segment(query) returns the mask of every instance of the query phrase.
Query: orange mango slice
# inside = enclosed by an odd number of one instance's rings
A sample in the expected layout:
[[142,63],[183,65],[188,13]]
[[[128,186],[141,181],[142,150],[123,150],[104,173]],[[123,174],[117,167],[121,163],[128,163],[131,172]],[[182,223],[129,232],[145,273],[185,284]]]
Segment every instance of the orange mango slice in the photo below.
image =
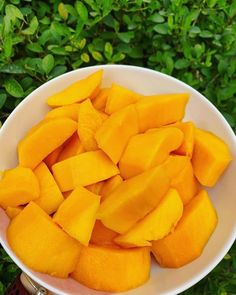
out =
[[19,206],[15,207],[7,207],[5,211],[7,215],[10,219],[13,219],[15,217],[22,211],[24,207],[22,206]]
[[94,107],[98,110],[101,111],[105,111],[105,109],[107,98],[109,94],[110,88],[104,88],[102,89],[101,89],[97,96],[94,98],[92,102]]
[[75,132],[68,141],[69,142],[66,142],[57,160],[57,162],[59,162],[69,158],[80,154],[84,152],[86,152],[85,151],[79,138],[77,132]]
[[75,121],[79,120],[78,119],[78,115],[80,106],[81,105],[76,103],[74,104],[67,105],[60,107],[58,107],[48,112],[45,117],[47,119],[59,118],[66,117],[71,119]]
[[115,232],[109,229],[102,224],[101,221],[97,220],[94,226],[90,241],[90,243],[100,246],[111,246],[115,247],[117,246],[113,241],[113,240],[118,234]]
[[120,184],[124,181],[123,180],[120,175],[115,175],[117,176],[114,176],[104,182],[102,187],[100,193],[102,197],[102,201],[108,196],[109,196],[114,189]]

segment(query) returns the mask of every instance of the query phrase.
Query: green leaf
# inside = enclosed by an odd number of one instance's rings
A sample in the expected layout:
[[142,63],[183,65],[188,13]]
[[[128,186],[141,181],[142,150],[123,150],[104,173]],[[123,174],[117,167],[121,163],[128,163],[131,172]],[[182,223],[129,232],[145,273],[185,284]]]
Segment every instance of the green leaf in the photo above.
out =
[[112,57],[112,62],[114,62],[114,63],[122,61],[124,58],[125,60],[126,55],[123,53],[120,52],[116,54]]
[[8,58],[12,55],[12,39],[11,35],[7,35],[4,40],[3,46],[4,50],[5,57]]
[[166,23],[162,23],[164,24],[158,24],[153,27],[153,30],[158,33],[164,35],[168,34],[168,24]]
[[133,31],[129,31],[131,32],[121,32],[117,34],[119,39],[125,43],[130,43],[130,42],[134,37],[135,35]]
[[104,47],[105,51],[104,53],[106,57],[108,59],[110,59],[112,57],[113,53],[113,47],[110,42],[106,42],[105,45],[105,49]]
[[31,44],[27,44],[26,48],[31,51],[36,53],[40,53],[43,52],[43,49],[41,45],[37,43],[29,43]]
[[7,95],[5,93],[0,93],[0,110],[4,105],[6,101],[7,97]]
[[52,21],[51,28],[52,32],[54,32],[61,36],[68,36],[70,35],[70,31],[68,27],[64,24],[60,23],[56,21],[54,21],[53,23]]
[[66,21],[68,17],[68,12],[66,6],[65,7],[64,3],[61,2],[58,6],[58,11],[60,16]]
[[13,19],[17,18],[23,20],[24,20],[24,18],[22,12],[15,6],[11,4],[7,4],[5,8],[6,15],[12,16],[10,17]]
[[83,55],[82,53],[80,57],[83,62],[88,63],[90,60],[90,58],[88,54],[87,53],[83,53]]
[[77,12],[79,16],[84,23],[86,23],[88,19],[88,11],[85,5],[80,1],[76,1],[75,6]]
[[7,92],[8,93],[12,96],[18,98],[20,98],[24,96],[24,91],[22,87],[14,78],[9,78],[11,79],[7,79],[4,83],[4,86]]
[[149,20],[155,23],[161,23],[165,21],[163,20],[165,20],[163,16],[162,16],[158,13],[154,13],[153,15],[149,16],[148,20]]
[[49,54],[45,56],[42,61],[42,68],[44,71],[47,76],[50,73],[54,66],[54,59],[53,55]]
[[26,73],[25,69],[21,66],[13,63],[9,64],[6,64],[1,67],[0,68],[0,73],[13,74],[24,74]]
[[103,0],[101,1],[102,3],[102,10],[103,14],[102,12],[103,16],[104,16],[108,15],[112,9],[112,6],[113,0]]
[[56,66],[51,72],[48,78],[50,79],[58,76],[66,72],[67,68],[66,66]]
[[213,37],[213,35],[210,31],[206,30],[202,30],[200,34],[199,35],[200,37],[205,38],[209,38]]
[[101,53],[97,51],[92,51],[92,55],[95,60],[101,62],[103,61],[103,57]]
[[188,60],[184,59],[178,59],[175,63],[175,65],[174,65],[176,69],[184,69],[188,67],[190,63],[189,62]]
[[33,35],[36,31],[38,27],[39,23],[38,24],[38,20],[36,16],[34,16],[30,22],[29,27],[22,31],[23,34],[28,35]]

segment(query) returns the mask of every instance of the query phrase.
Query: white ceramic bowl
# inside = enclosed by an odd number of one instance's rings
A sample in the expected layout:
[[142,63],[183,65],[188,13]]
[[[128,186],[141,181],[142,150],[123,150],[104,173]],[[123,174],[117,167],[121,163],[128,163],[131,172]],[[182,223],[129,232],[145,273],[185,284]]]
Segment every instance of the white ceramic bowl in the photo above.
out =
[[[18,142],[32,126],[42,119],[45,114],[49,109],[45,103],[48,96],[64,88],[73,82],[80,79],[101,68],[104,68],[104,86],[109,86],[112,82],[116,82],[131,89],[146,95],[158,93],[169,93],[186,92],[190,93],[190,101],[187,108],[185,120],[192,120],[198,126],[213,132],[222,138],[228,145],[233,155],[234,159],[225,173],[218,183],[214,188],[209,190],[210,195],[218,213],[219,221],[218,225],[214,233],[210,239],[201,256],[193,262],[179,269],[167,269],[158,267],[153,261],[150,280],[144,285],[138,288],[125,293],[131,295],[161,295],[168,294],[172,295],[180,293],[195,284],[210,272],[221,260],[234,242],[236,235],[236,217],[235,202],[236,180],[236,143],[235,136],[227,122],[216,108],[204,97],[194,89],[174,78],[158,72],[138,67],[121,65],[105,65],[85,68],[70,72],[48,82],[37,89],[26,98],[13,112],[0,130],[0,170],[13,167],[17,164],[17,157],[16,148]],[[71,279],[60,279],[34,272],[24,265],[15,255],[10,248],[6,239],[6,230],[9,220],[2,209],[0,209],[0,241],[5,250],[20,268],[38,283],[56,294],[91,295],[108,294],[103,292],[97,292],[83,286]]]

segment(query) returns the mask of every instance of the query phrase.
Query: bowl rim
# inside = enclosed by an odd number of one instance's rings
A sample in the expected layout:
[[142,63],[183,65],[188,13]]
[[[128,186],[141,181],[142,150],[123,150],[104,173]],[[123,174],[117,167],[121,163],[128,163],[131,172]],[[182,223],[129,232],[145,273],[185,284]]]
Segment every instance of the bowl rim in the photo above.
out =
[[[232,129],[220,111],[203,95],[195,89],[189,85],[182,81],[174,77],[160,72],[156,70],[138,66],[122,64],[107,64],[103,65],[98,65],[81,68],[67,72],[44,83],[37,88],[26,97],[24,99],[11,113],[6,120],[2,126],[0,130],[0,134],[4,132],[8,129],[8,124],[12,119],[16,113],[21,111],[24,107],[34,96],[38,92],[47,87],[53,81],[57,81],[61,80],[75,72],[82,72],[88,69],[92,69],[96,70],[110,68],[128,68],[135,71],[148,72],[152,74],[161,76],[170,80],[178,83],[197,95],[199,99],[205,102],[217,115],[222,124],[226,127],[234,145],[236,150],[236,138],[234,133]],[[214,269],[218,263],[222,260],[233,244],[236,238],[236,224],[234,230],[221,250],[214,258],[208,266],[203,268],[202,271],[178,287],[166,292],[158,295],[171,295],[178,294],[186,290],[196,284]],[[65,293],[45,282],[32,273],[32,270],[23,264],[23,263],[7,245],[0,235],[0,242],[2,246],[6,252],[18,266],[22,270],[37,283],[53,293],[63,295],[68,295],[68,293]]]

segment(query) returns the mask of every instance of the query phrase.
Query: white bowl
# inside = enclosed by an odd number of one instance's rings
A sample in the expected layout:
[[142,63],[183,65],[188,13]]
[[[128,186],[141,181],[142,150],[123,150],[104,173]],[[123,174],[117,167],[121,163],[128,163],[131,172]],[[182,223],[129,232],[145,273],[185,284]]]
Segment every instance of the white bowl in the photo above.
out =
[[[48,82],[37,89],[32,93],[14,110],[0,130],[0,170],[13,167],[17,165],[17,157],[16,148],[19,141],[32,126],[41,120],[49,109],[45,103],[48,96],[64,88],[73,82],[80,79],[97,70],[103,68],[104,70],[104,79],[103,86],[107,86],[114,82],[120,83],[120,84],[138,92],[148,95],[158,93],[169,93],[186,92],[190,93],[190,101],[187,107],[185,119],[195,122],[198,126],[213,132],[222,138],[228,145],[233,155],[234,159],[225,173],[218,183],[213,189],[209,189],[209,193],[218,213],[219,222],[215,231],[204,250],[201,256],[193,262],[179,269],[174,269],[160,268],[157,264],[153,262],[150,280],[144,285],[138,288],[125,293],[131,295],[152,295],[177,294],[194,285],[205,276],[219,263],[230,248],[236,238],[235,205],[236,177],[236,143],[235,136],[227,122],[217,109],[203,96],[198,92],[184,83],[176,79],[161,73],[151,70],[138,67],[121,65],[104,65],[85,68],[70,72]],[[71,279],[59,279],[33,271],[23,264],[15,255],[10,248],[6,238],[6,230],[9,220],[2,209],[0,209],[0,241],[5,250],[19,267],[27,274],[38,283],[54,293],[59,294],[93,295],[108,294],[104,292],[97,292],[83,286]]]

